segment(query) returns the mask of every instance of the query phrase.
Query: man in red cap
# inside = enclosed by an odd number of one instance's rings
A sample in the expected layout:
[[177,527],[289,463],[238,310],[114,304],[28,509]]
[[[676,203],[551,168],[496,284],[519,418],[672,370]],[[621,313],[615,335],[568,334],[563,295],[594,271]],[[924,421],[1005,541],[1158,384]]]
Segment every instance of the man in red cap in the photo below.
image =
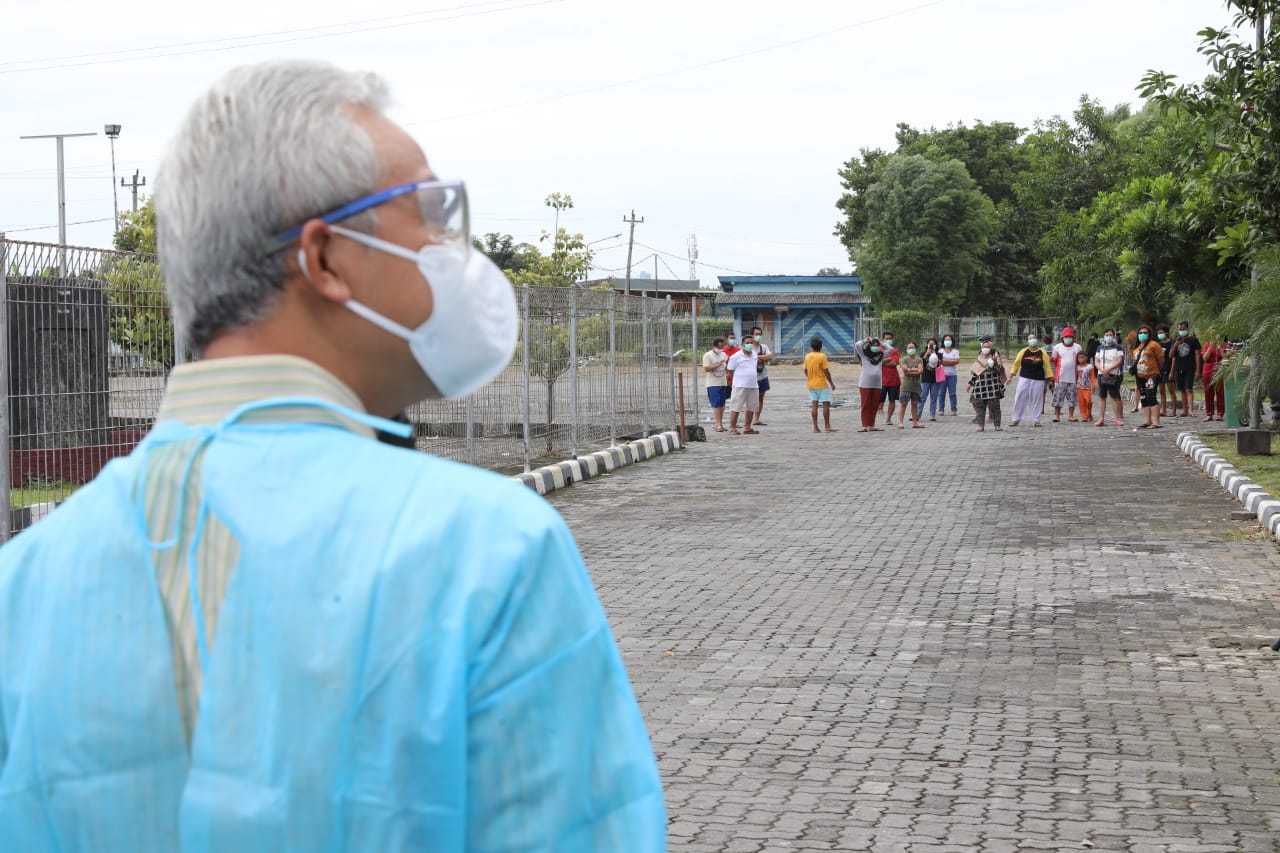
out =
[[1054,370],[1053,379],[1053,401],[1054,413],[1053,422],[1060,422],[1061,410],[1064,406],[1068,408],[1069,422],[1079,422],[1076,416],[1077,398],[1076,382],[1078,357],[1083,351],[1080,345],[1075,342],[1073,327],[1064,327],[1061,341],[1053,347],[1050,360]]

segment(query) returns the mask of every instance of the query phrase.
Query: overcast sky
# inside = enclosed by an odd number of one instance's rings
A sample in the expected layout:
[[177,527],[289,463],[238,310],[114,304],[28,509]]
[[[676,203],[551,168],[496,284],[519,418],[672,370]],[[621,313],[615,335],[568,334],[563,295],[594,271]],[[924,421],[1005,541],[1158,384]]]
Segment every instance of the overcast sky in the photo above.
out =
[[[577,207],[562,214],[561,224],[593,241],[601,276],[626,266],[625,213],[645,217],[636,230],[636,267],[653,272],[653,248],[661,250],[660,277],[688,276],[687,240],[696,233],[703,286],[713,286],[719,272],[810,274],[825,266],[849,267],[846,253],[831,233],[837,218],[838,168],[863,147],[892,147],[895,123],[941,127],[957,122],[1010,121],[1027,128],[1038,118],[1070,114],[1082,93],[1113,105],[1138,102],[1134,87],[1151,67],[1197,80],[1206,72],[1195,32],[1231,20],[1222,0],[636,0],[387,0],[374,4],[230,0],[196,6],[156,0],[88,4],[81,0],[7,3],[0,84],[0,229],[14,239],[57,241],[54,141],[17,139],[20,135],[98,131],[99,137],[66,140],[68,222],[68,243],[109,247],[112,230],[112,177],[106,122],[123,125],[116,147],[116,182],[139,171],[150,183],[168,138],[192,99],[230,66],[279,57],[319,58],[384,74],[397,101],[391,114],[417,137],[438,174],[468,181],[475,232],[500,231],[531,242],[554,221],[543,200],[551,191],[571,194]],[[132,204],[130,190],[117,188],[122,211]]]

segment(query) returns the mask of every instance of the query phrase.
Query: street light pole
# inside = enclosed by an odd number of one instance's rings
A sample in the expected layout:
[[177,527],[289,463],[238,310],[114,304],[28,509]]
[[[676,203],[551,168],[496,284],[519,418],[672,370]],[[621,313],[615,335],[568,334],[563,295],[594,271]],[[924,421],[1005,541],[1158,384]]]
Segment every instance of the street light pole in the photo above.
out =
[[60,259],[60,276],[65,277],[66,273],[65,254],[66,240],[66,211],[65,188],[64,151],[63,139],[67,138],[96,136],[96,133],[81,133],[20,136],[20,139],[47,139],[51,138],[56,140],[57,167],[57,178],[59,229]]
[[106,124],[104,128],[105,135],[110,139],[111,146],[113,200],[114,223],[115,231],[118,232],[120,227],[119,219],[118,200],[118,196],[116,184],[116,165],[114,153],[114,142],[119,137],[121,130],[121,125],[117,124]]

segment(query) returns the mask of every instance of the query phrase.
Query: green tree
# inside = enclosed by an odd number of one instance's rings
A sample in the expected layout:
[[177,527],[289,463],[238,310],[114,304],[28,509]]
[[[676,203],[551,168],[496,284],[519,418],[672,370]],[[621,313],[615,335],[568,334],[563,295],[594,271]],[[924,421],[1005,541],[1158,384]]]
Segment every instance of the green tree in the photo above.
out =
[[157,258],[156,221],[153,198],[147,198],[137,211],[127,211],[121,214],[121,223],[112,241],[117,251],[131,254],[106,256],[99,273],[105,282],[109,316],[108,334],[111,340],[126,351],[139,353],[149,362],[171,368],[176,358],[174,332],[167,295]]
[[490,232],[480,237],[473,237],[473,246],[486,255],[510,277],[533,266],[538,254],[537,248],[529,243],[516,243],[511,235]]
[[893,155],[885,165],[880,178],[866,192],[867,227],[861,246],[850,246],[872,302],[879,312],[908,308],[951,313],[959,307],[976,272],[977,261],[994,227],[994,209],[990,200],[980,192],[959,161],[934,162],[920,155]]
[[[558,380],[570,367],[570,338],[568,317],[570,298],[567,290],[575,286],[575,282],[586,278],[592,266],[592,254],[581,233],[569,234],[564,228],[558,228],[554,236],[544,232],[539,242],[551,241],[551,254],[544,254],[535,247],[523,255],[523,268],[507,272],[515,285],[562,290],[559,296],[548,294],[542,299],[546,306],[531,316],[529,326],[524,331],[529,340],[530,372],[546,384],[546,448],[549,453],[554,448],[555,387]],[[578,346],[590,348],[599,337],[598,330],[588,327],[579,329]],[[548,203],[558,195],[554,194],[548,198]]]

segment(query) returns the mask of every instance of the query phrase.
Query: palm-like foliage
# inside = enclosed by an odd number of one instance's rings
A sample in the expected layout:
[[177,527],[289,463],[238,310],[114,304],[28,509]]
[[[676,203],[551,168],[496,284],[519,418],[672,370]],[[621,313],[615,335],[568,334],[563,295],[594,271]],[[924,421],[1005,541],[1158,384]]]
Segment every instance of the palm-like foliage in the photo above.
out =
[[1257,254],[1255,281],[1241,289],[1223,311],[1217,325],[1218,331],[1230,338],[1246,338],[1247,342],[1239,355],[1229,360],[1224,366],[1227,376],[1243,378],[1247,393],[1263,396],[1280,390],[1280,246],[1272,246]]

